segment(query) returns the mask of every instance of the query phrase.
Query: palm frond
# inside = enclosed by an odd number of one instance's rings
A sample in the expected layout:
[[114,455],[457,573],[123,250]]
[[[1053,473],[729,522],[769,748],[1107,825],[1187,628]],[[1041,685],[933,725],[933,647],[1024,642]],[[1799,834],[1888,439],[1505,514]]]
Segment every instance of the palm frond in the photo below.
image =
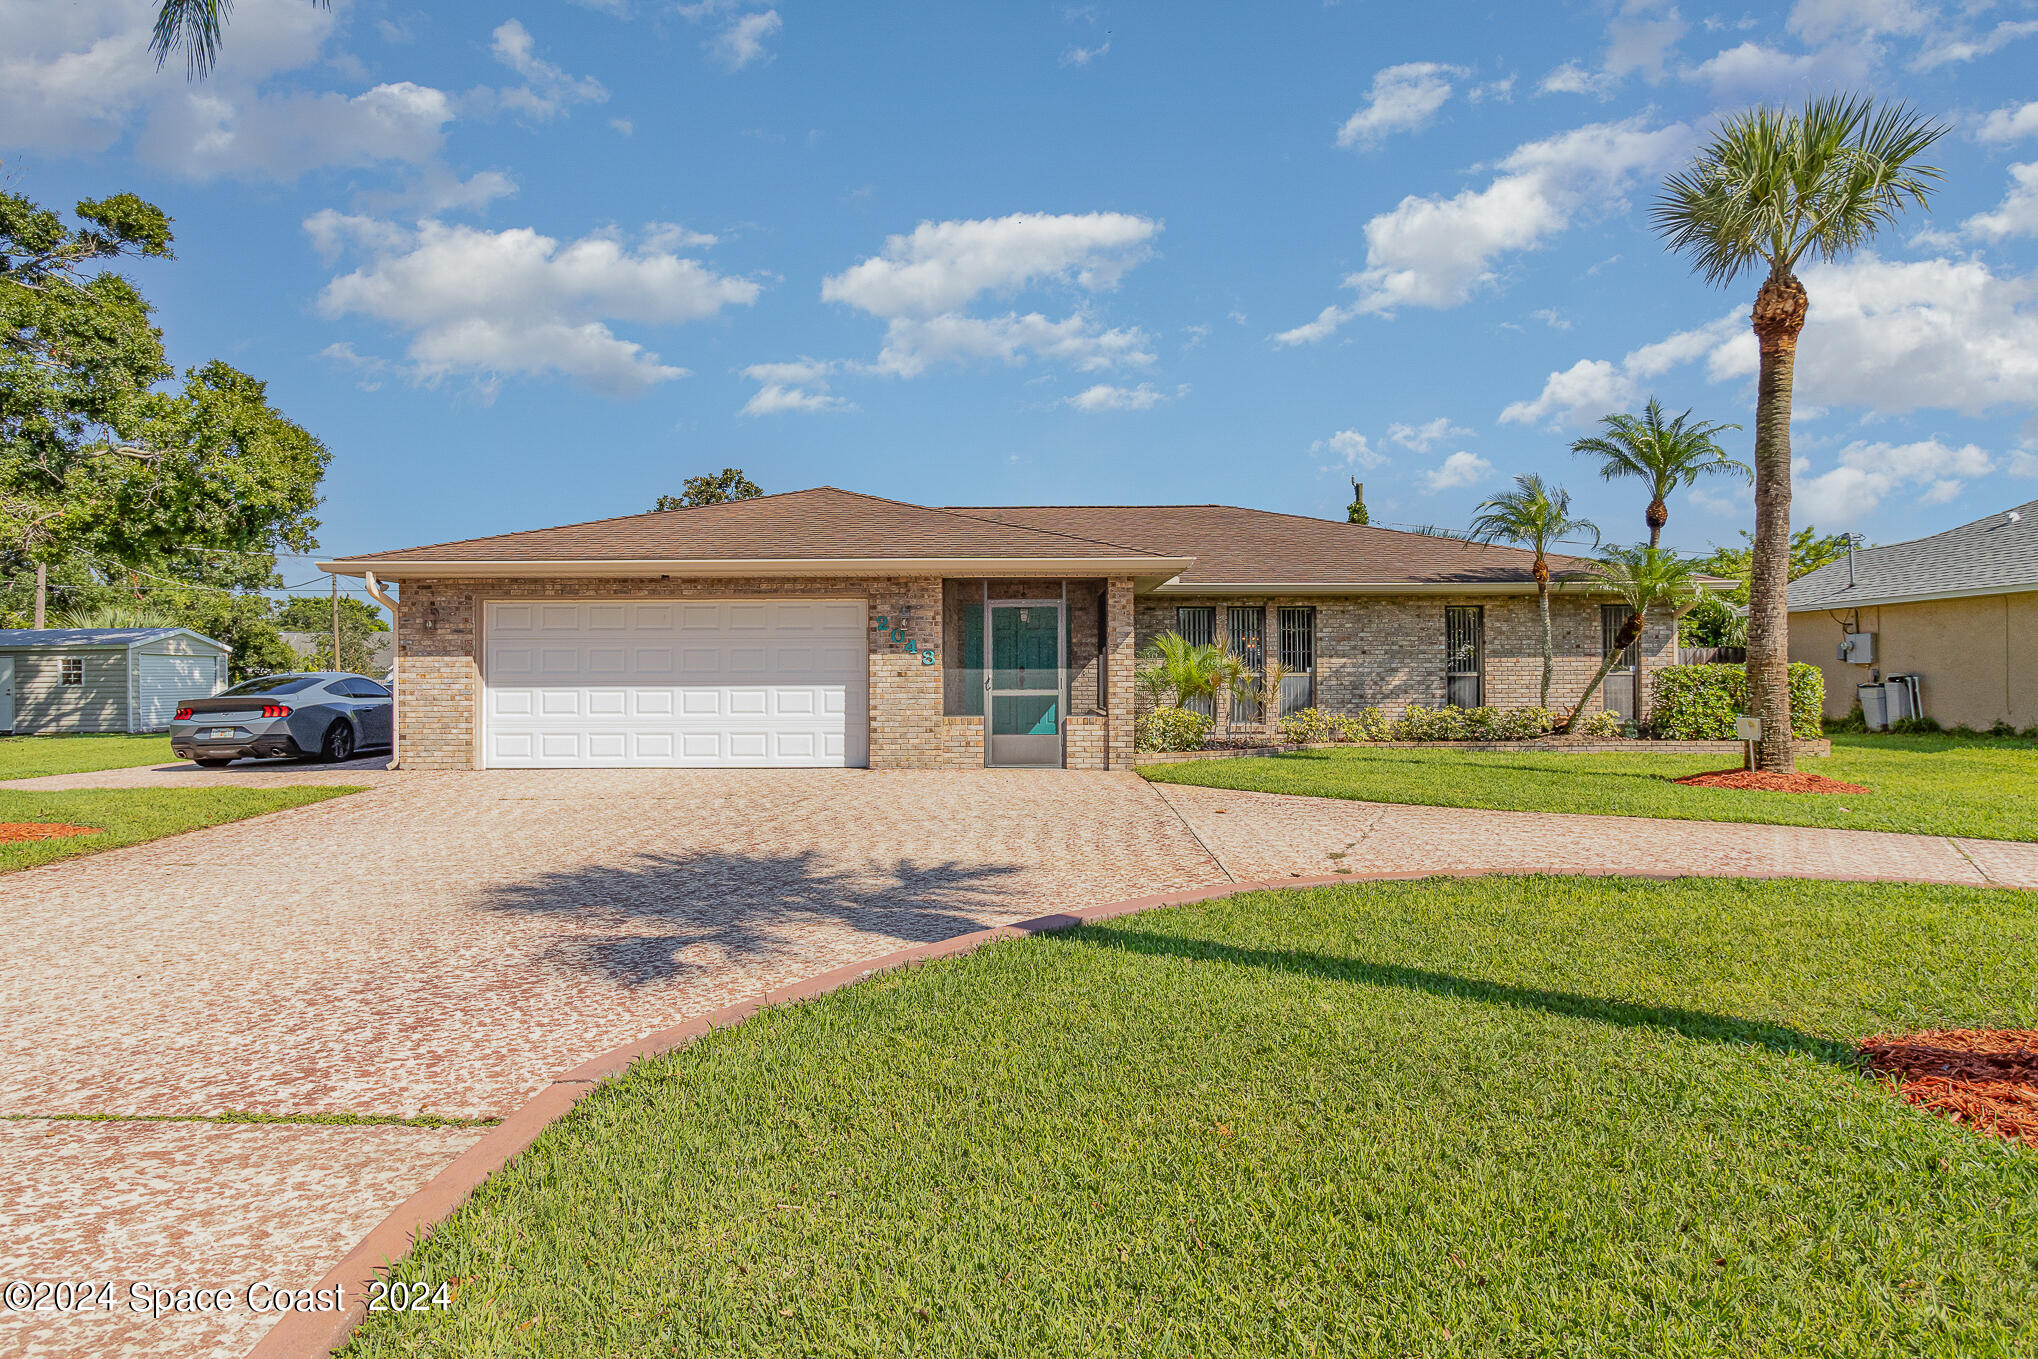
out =
[[[205,79],[218,62],[225,27],[232,11],[232,0],[160,0],[148,49],[160,70],[174,53],[182,50],[186,57],[187,77],[194,80]],[[330,9],[331,0],[312,0],[319,8]]]

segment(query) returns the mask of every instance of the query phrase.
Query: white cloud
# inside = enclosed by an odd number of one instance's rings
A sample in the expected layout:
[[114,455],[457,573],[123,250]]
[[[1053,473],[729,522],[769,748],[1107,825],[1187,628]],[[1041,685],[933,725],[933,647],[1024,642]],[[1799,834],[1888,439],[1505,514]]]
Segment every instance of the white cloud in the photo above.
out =
[[1472,430],[1454,425],[1447,417],[1440,416],[1418,426],[1397,422],[1388,427],[1387,437],[1396,444],[1419,453],[1425,453],[1438,444],[1471,434]]
[[875,364],[876,371],[911,378],[938,364],[998,361],[1015,365],[1030,356],[1071,364],[1083,371],[1096,371],[1122,366],[1147,366],[1155,361],[1151,338],[1137,327],[1103,329],[1083,312],[1055,321],[1038,312],[1012,313],[985,319],[951,312],[930,317],[898,316],[888,321],[884,345]]
[[510,18],[492,32],[491,54],[499,62],[526,80],[524,86],[494,91],[477,91],[471,96],[480,112],[503,108],[541,122],[553,118],[574,102],[605,102],[609,93],[595,78],[570,76],[555,64],[536,56],[534,38],[520,22]]
[[1927,45],[1911,63],[1913,70],[1929,70],[1949,63],[1970,61],[1992,54],[2009,43],[2038,33],[2038,21],[2001,21],[1986,34],[1978,38],[1948,37]]
[[1145,382],[1131,388],[1106,384],[1096,384],[1066,399],[1065,404],[1083,412],[1147,411],[1170,397]]
[[1990,113],[1977,128],[1978,139],[1990,143],[2006,143],[2038,134],[2038,99],[2018,106],[2007,105]]
[[630,10],[629,0],[568,0],[574,5],[620,18],[628,17]]
[[923,222],[911,233],[888,236],[883,252],[823,281],[822,299],[844,302],[877,316],[932,315],[953,311],[986,292],[1009,292],[1045,280],[1069,281],[1090,292],[1112,288],[1126,271],[1148,256],[1150,241],[1162,228],[1151,219],[1115,212],[1056,215],[1025,212],[994,219]]
[[1498,280],[1498,261],[1506,254],[1539,248],[1583,213],[1615,207],[1637,176],[1668,163],[1688,145],[1690,130],[1681,123],[1651,130],[1639,118],[1591,125],[1516,147],[1498,166],[1500,172],[1484,189],[1467,189],[1450,198],[1410,196],[1366,224],[1367,267],[1343,280],[1360,295],[1349,307],[1327,307],[1315,320],[1275,337],[1280,344],[1298,344],[1322,339],[1345,321],[1362,313],[1390,313],[1403,306],[1446,308],[1461,305]]
[[1651,0],[1628,0],[1609,22],[1603,70],[1609,76],[1616,78],[1638,72],[1652,82],[1663,78],[1671,51],[1688,30],[1677,9]]
[[1366,436],[1355,429],[1338,430],[1326,439],[1315,441],[1310,448],[1310,453],[1322,456],[1334,456],[1343,460],[1346,464],[1369,470],[1379,467],[1389,461],[1385,456],[1372,448]]
[[739,16],[730,22],[710,43],[710,50],[732,70],[739,70],[771,56],[764,44],[782,30],[782,21],[775,8]]
[[1109,53],[1111,45],[1108,39],[1099,45],[1087,48],[1077,45],[1071,45],[1063,51],[1059,59],[1059,64],[1064,67],[1086,67]]
[[1798,95],[1804,88],[1859,83],[1868,79],[1879,55],[1872,44],[1838,44],[1806,53],[1788,53],[1770,46],[1746,40],[1683,72],[1684,78],[1708,85],[1716,98],[1735,99],[1763,95]]
[[1787,30],[1810,45],[1823,45],[1840,40],[1868,39],[1922,33],[1932,26],[1936,15],[1929,9],[1910,0],[1797,0],[1786,22]]
[[760,290],[750,281],[716,274],[696,261],[645,245],[632,250],[612,234],[593,234],[565,244],[525,227],[494,232],[425,220],[414,232],[319,213],[305,224],[316,241],[359,252],[366,260],[352,272],[332,279],[320,295],[320,311],[329,317],[363,316],[409,334],[409,373],[420,382],[465,374],[489,383],[503,376],[565,376],[597,390],[628,395],[687,373],[609,329],[613,321],[669,326],[712,316],[727,306],[749,304]]
[[1487,460],[1467,451],[1451,453],[1438,468],[1425,472],[1423,477],[1426,490],[1431,493],[1472,486],[1485,478],[1493,469],[1492,464]]
[[2003,201],[1994,210],[1969,217],[1963,224],[1965,232],[1994,241],[2015,235],[2038,235],[2038,162],[2010,165],[2011,187]]
[[1890,493],[1902,489],[1911,503],[1926,505],[1945,503],[1957,497],[1969,481],[1996,471],[1997,463],[1988,453],[1972,443],[1954,448],[1935,437],[1907,444],[1853,442],[1840,451],[1835,468],[1812,476],[1809,458],[1793,460],[1793,516],[1825,527],[1852,525],[1873,512]]
[[[1811,265],[1800,272],[1812,303],[1796,360],[1796,398],[1803,406],[1856,408],[1882,414],[1941,408],[1975,416],[1999,408],[2038,410],[2038,276],[1997,275],[1979,258],[1887,261],[1869,252],[1844,263]],[[1747,381],[1757,372],[1757,353],[1743,307],[1720,318],[1633,351],[1619,363],[1583,359],[1568,370],[1551,374],[1540,396],[1508,406],[1501,419],[1532,423],[1564,416],[1580,422],[1633,402],[1649,378],[1702,359],[1709,381]]]
[[2020,449],[2010,452],[2005,470],[2011,476],[2022,478],[2031,478],[2038,477],[2038,454],[2024,449]]
[[1410,62],[1384,68],[1375,74],[1366,102],[1346,120],[1336,137],[1339,147],[1372,147],[1392,133],[1418,130],[1429,123],[1453,94],[1452,79],[1470,74],[1465,68],[1432,62]]
[[799,361],[749,365],[743,371],[744,376],[761,384],[760,388],[738,412],[743,415],[756,416],[788,412],[810,413],[852,411],[856,409],[854,403],[830,394],[828,376],[839,365],[802,357]]
[[1581,63],[1574,59],[1566,62],[1548,72],[1538,84],[1537,89],[1540,94],[1566,93],[1601,96],[1608,94],[1617,82],[1605,75],[1587,70]]

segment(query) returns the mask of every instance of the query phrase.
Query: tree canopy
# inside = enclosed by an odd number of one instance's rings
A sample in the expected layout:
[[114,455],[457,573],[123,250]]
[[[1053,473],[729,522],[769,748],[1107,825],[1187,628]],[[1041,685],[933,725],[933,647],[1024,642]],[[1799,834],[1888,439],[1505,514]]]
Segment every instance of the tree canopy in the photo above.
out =
[[8,625],[26,625],[36,564],[47,567],[55,608],[78,609],[145,598],[172,610],[221,614],[233,592],[279,587],[276,553],[308,551],[315,543],[317,488],[330,456],[320,442],[269,404],[264,383],[217,359],[178,373],[169,361],[149,304],[118,264],[173,259],[171,221],[158,207],[128,193],[78,203],[71,221],[17,193],[0,193],[0,614]]
[[741,469],[730,467],[716,473],[690,477],[685,480],[680,496],[659,495],[655,508],[659,512],[761,497],[765,493],[758,485],[749,479]]

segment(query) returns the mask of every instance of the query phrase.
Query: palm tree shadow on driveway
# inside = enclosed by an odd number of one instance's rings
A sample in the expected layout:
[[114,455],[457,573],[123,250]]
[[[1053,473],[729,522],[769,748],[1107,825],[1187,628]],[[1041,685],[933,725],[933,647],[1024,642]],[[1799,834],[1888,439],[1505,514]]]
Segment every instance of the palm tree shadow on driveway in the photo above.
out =
[[604,976],[626,987],[644,987],[724,967],[792,962],[804,955],[829,955],[826,965],[838,965],[845,950],[828,944],[855,934],[868,935],[867,946],[846,949],[848,959],[882,953],[901,941],[932,942],[1029,915],[1028,891],[1016,880],[1021,864],[915,863],[905,859],[846,862],[809,850],[790,853],[645,852],[622,864],[600,864],[555,871],[488,888],[478,903],[483,910],[545,920],[548,928],[536,956],[561,970]]

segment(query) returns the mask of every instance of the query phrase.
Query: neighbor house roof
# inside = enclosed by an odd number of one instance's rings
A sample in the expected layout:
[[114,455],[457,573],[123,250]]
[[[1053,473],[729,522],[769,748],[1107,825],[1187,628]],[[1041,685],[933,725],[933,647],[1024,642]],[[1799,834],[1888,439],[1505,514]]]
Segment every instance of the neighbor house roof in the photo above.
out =
[[1127,545],[1101,536],[1057,532],[823,487],[803,491],[384,552],[319,564],[321,569],[392,576],[546,574],[824,574],[840,572],[1019,569],[1166,578],[1189,564],[1185,555]]
[[23,650],[77,648],[117,648],[130,647],[175,636],[187,636],[224,650],[229,649],[227,645],[189,629],[178,627],[150,628],[66,629],[0,629],[0,650]]
[[1789,585],[1788,608],[1831,610],[1924,600],[2038,590],[2038,500],[1935,535],[1886,546],[1857,549],[1850,564],[1845,557],[1812,571]]
[[[1532,582],[1533,553],[1513,547],[1225,505],[959,507],[961,513],[1044,530],[1074,534],[1108,534],[1117,541],[1194,557],[1193,564],[1163,588],[1169,592],[1279,589],[1297,593],[1424,587],[1439,591],[1521,590]],[[1591,564],[1582,558],[1552,554],[1548,562],[1553,573],[1581,570]]]

